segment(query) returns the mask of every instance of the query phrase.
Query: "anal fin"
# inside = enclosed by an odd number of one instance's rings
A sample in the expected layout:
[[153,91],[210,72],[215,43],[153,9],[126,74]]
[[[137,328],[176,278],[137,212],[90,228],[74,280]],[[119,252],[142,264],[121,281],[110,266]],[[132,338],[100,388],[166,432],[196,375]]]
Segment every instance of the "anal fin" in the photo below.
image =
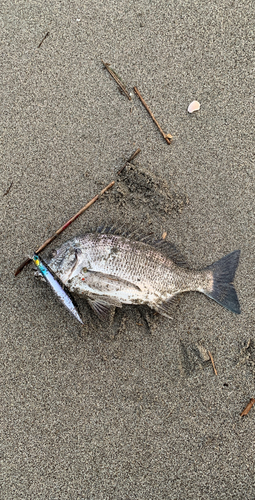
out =
[[176,296],[174,296],[169,299],[166,300],[161,303],[156,304],[155,309],[158,312],[162,315],[170,319],[173,319],[172,315],[174,310],[176,306],[179,301],[179,298]]

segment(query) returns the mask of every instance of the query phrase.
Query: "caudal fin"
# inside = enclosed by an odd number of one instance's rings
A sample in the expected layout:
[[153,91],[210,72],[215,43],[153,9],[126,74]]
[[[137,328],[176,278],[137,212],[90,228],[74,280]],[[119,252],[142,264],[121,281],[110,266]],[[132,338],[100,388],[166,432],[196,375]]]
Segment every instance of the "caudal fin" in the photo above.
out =
[[240,249],[227,255],[218,261],[207,267],[206,269],[212,271],[213,275],[213,290],[209,292],[205,292],[207,296],[211,297],[213,299],[217,302],[224,307],[237,314],[240,314],[240,307],[238,299],[233,283],[235,272],[237,268],[240,254]]

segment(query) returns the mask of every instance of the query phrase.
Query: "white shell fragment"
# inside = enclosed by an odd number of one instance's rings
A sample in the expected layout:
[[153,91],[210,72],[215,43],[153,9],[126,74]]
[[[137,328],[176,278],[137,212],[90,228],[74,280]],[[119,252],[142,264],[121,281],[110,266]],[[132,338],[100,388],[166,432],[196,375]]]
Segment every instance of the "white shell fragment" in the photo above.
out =
[[200,108],[200,103],[197,101],[193,101],[193,103],[192,101],[188,107],[188,111],[189,113],[193,113],[194,111],[198,111]]

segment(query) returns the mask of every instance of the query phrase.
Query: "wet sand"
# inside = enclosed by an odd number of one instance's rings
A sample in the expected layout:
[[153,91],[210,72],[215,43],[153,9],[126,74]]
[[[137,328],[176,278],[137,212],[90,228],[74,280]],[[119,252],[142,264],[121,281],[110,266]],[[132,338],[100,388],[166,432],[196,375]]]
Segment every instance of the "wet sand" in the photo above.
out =
[[[2,180],[0,189],[1,225],[0,287],[1,357],[2,499],[96,499],[254,499],[255,407],[242,419],[240,413],[255,393],[254,277],[255,259],[254,226],[254,7],[252,2],[132,2],[123,2],[58,2],[3,4],[1,94],[2,143],[1,148]],[[125,160],[138,146],[142,153],[133,161],[138,174],[128,181],[128,172],[119,179],[114,189],[97,202],[54,242],[43,254],[85,229],[111,219],[134,224],[144,232],[167,233],[167,239],[177,246],[191,267],[202,268],[235,249],[242,249],[235,283],[242,310],[241,315],[234,315],[200,294],[190,293],[182,296],[171,320],[129,306],[118,312],[111,327],[100,324],[83,300],[78,302],[86,322],[83,330],[55,298],[46,285],[34,279],[31,264],[15,279],[14,270],[21,261],[113,179]],[[170,146],[166,143],[133,91],[136,85],[165,132],[174,136]],[[124,81],[132,95],[132,102],[123,96],[100,60],[110,63]],[[202,108],[191,116],[187,112],[188,105],[196,98]],[[207,351],[212,353],[218,375],[214,373]]]

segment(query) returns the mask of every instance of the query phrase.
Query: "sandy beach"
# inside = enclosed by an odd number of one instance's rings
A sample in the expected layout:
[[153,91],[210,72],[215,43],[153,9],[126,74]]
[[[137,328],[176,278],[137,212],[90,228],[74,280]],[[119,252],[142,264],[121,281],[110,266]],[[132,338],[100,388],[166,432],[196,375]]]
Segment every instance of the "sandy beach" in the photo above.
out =
[[[1,500],[143,500],[254,499],[255,405],[244,418],[240,414],[255,394],[254,272],[255,268],[254,161],[254,5],[252,1],[180,2],[153,1],[46,1],[42,3],[33,2],[2,2],[1,54],[1,145],[0,222],[1,440]],[[117,312],[112,325],[101,324],[84,300],[77,300],[86,326],[81,327],[60,304],[46,284],[35,280],[31,263],[15,279],[14,271],[22,261],[112,180],[116,181],[114,187],[82,215],[43,252],[42,256],[77,234],[108,220],[134,225],[144,233],[164,234],[178,248],[191,268],[201,269],[237,249],[242,250],[235,283],[242,314],[235,315],[198,292],[183,294],[175,308],[172,320],[128,305]],[[165,133],[174,136],[168,145],[133,90],[134,86],[138,88]],[[116,83],[103,66],[101,60],[110,64],[125,84],[131,100],[121,93]],[[119,177],[116,173],[138,147],[142,151]],[[189,115],[187,108],[194,99],[200,102],[200,110]],[[216,369],[215,374],[208,352],[212,354]]]

